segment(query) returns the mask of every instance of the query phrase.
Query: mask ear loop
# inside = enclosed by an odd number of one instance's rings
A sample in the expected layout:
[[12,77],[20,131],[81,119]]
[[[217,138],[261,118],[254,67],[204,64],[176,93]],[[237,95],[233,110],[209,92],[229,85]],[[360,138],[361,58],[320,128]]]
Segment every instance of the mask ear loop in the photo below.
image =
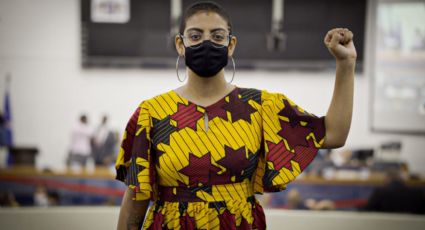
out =
[[184,82],[185,81],[187,77],[187,73],[185,73],[185,76],[183,80],[182,81],[179,75],[179,64],[180,54],[177,58],[176,65],[176,71],[177,77],[180,82]]
[[236,70],[234,58],[232,56],[230,57],[233,65],[233,72],[232,77],[229,83],[229,84],[233,82]]

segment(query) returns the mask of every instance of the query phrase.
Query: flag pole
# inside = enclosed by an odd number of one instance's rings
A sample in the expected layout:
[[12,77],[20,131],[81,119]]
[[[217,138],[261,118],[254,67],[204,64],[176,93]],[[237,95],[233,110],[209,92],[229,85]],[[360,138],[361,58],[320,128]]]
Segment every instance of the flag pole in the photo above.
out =
[[6,73],[6,77],[5,81],[6,79],[6,85],[5,83],[6,88],[5,88],[7,92],[9,92],[11,80],[11,75],[8,71],[8,73]]

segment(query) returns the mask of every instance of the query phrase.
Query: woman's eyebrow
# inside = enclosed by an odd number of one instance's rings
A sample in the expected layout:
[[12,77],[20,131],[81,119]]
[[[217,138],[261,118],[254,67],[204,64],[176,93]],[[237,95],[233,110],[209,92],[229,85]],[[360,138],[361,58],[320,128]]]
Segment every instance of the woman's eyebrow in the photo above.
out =
[[[200,33],[204,32],[204,30],[199,28],[193,27],[195,28],[191,28],[187,29],[188,33],[189,31],[193,31],[202,32]],[[210,32],[213,33],[211,32],[222,31],[226,31],[225,29],[221,28],[213,28],[215,29],[211,29]]]
[[199,28],[191,28],[187,29],[187,32],[192,31],[204,32],[203,31],[203,30]]
[[222,31],[227,31],[225,29],[221,28],[216,28],[209,31],[211,32]]

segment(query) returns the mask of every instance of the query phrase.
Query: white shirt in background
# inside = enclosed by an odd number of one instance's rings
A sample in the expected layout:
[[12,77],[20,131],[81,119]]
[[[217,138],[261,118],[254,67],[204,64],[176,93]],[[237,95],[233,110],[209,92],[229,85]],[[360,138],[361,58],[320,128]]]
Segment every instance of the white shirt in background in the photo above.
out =
[[91,141],[90,141],[93,134],[93,132],[87,124],[79,123],[73,128],[72,133],[70,151],[74,154],[79,154],[83,155],[88,156],[91,154]]

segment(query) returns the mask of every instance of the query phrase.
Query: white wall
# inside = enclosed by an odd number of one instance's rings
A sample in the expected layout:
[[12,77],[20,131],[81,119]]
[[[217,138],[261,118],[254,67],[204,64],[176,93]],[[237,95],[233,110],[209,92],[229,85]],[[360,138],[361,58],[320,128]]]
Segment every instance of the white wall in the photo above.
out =
[[[16,145],[33,145],[38,147],[41,152],[37,163],[38,167],[50,167],[56,169],[63,169],[70,135],[70,130],[80,113],[85,112],[89,115],[89,121],[93,124],[97,123],[104,112],[111,116],[111,126],[122,131],[127,120],[140,101],[176,87],[180,85],[173,70],[82,70],[80,63],[79,0],[0,0],[0,96],[4,95],[4,77],[9,71],[12,75],[11,90],[14,134]],[[332,72],[318,73],[247,71],[239,71],[236,76],[234,83],[242,87],[252,87],[285,93],[302,107],[319,115],[324,115],[331,98],[334,78]],[[347,147],[374,147],[383,141],[401,139],[403,146],[402,157],[406,159],[413,171],[425,173],[425,137],[418,136],[378,134],[370,132],[369,117],[369,77],[366,70],[365,75],[356,77],[355,100],[353,121]]]

